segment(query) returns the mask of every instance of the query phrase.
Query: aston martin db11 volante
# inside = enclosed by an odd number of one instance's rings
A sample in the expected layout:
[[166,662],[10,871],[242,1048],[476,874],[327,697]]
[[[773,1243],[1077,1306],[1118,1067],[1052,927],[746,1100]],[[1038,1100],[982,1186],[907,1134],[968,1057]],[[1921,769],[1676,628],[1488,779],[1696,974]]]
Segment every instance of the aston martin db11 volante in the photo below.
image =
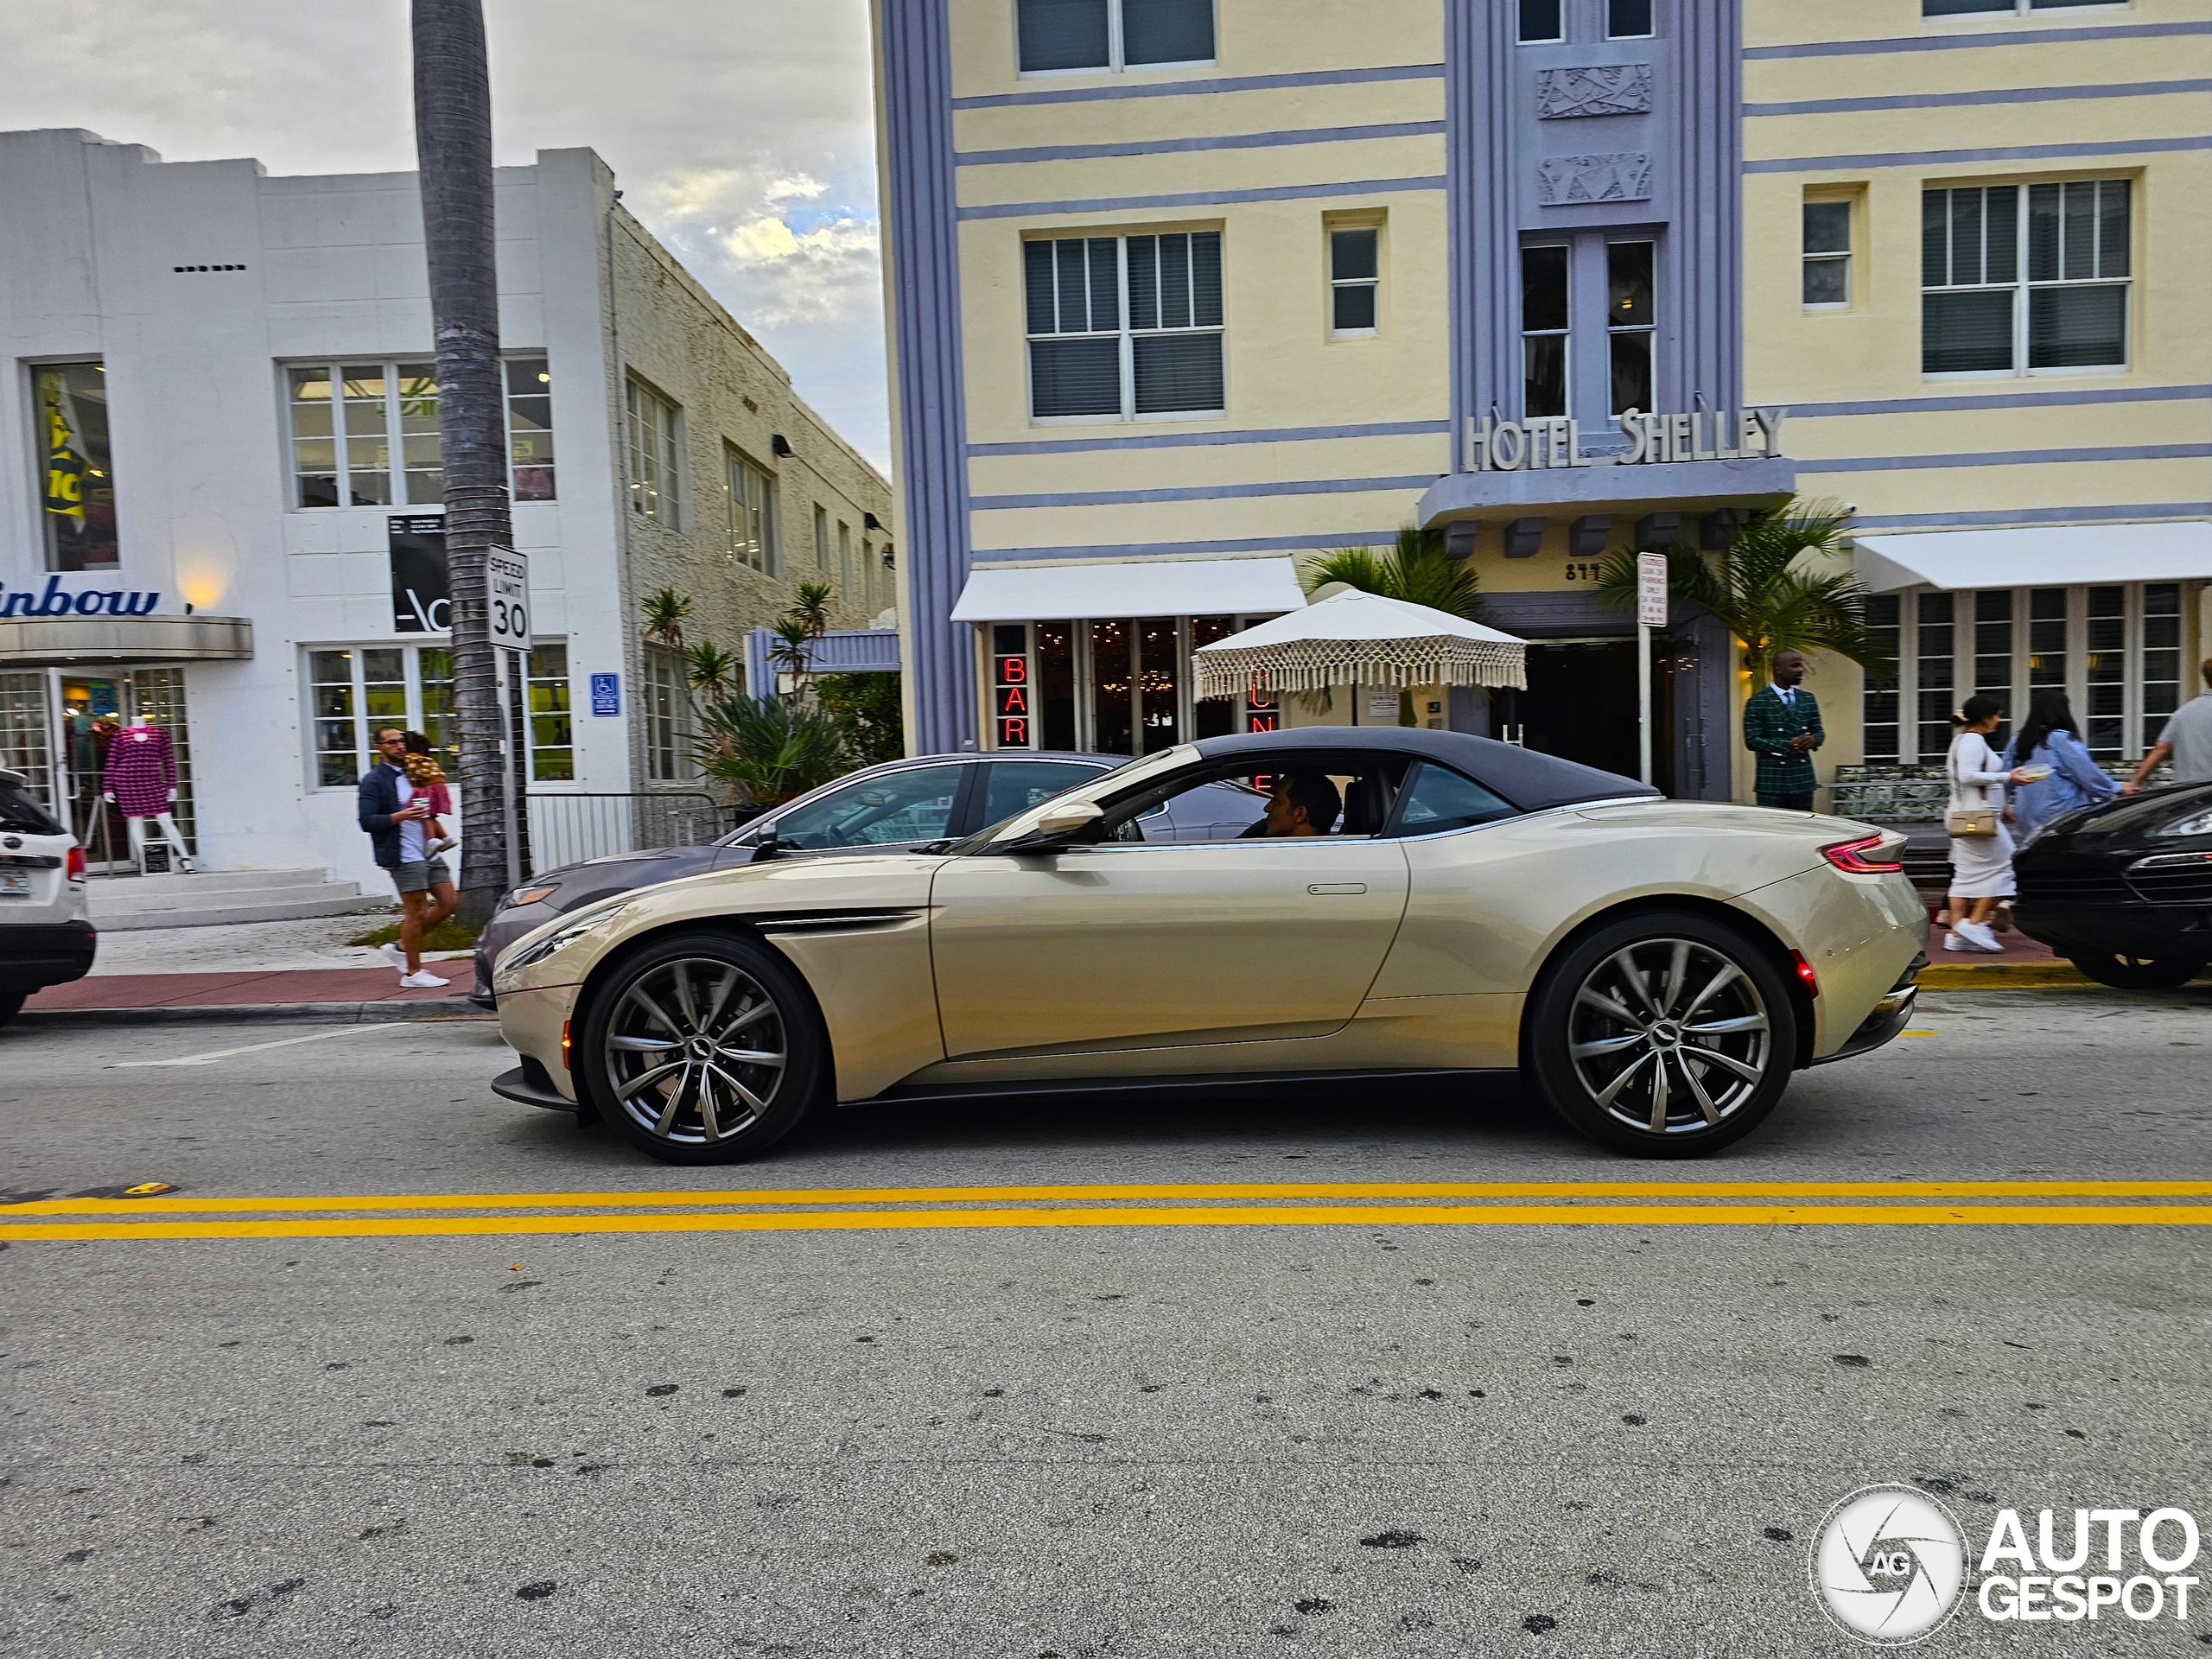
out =
[[[494,969],[501,1032],[522,1058],[493,1085],[508,1098],[597,1116],[664,1160],[706,1163],[760,1154],[824,1103],[939,1102],[957,1097],[1289,1078],[1374,1082],[1411,1076],[1517,1071],[1576,1128],[1632,1154],[1693,1156],[1734,1141],[1771,1112],[1796,1070],[1878,1047],[1904,1026],[1912,1006],[1925,913],[1896,860],[1897,835],[1823,816],[1665,799],[1637,782],[1484,738],[1397,728],[1315,728],[1205,740],[1135,760],[937,850],[753,863],[634,890],[558,918],[507,947]],[[1206,840],[1149,838],[1161,804],[1226,784],[1263,799],[1261,815]]]

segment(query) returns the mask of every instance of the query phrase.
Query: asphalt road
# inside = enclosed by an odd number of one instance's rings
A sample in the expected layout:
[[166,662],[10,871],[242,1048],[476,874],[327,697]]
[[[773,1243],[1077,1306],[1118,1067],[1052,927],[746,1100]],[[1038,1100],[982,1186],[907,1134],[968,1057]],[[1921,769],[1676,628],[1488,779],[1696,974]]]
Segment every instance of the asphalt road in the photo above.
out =
[[[446,1231],[435,1209],[415,1236],[267,1236],[0,1244],[0,1652],[41,1656],[928,1656],[1797,1655],[1853,1652],[1808,1589],[1808,1546],[1832,1503],[1869,1482],[1918,1482],[1944,1496],[1977,1549],[1998,1508],[2190,1507],[2212,1529],[2209,1233],[2187,1225],[1750,1224],[1072,1225],[676,1232]],[[1872,1058],[1805,1075],[1767,1128],[1719,1159],[1689,1167],[1628,1163],[1577,1141],[1511,1095],[1383,1090],[960,1109],[928,1122],[853,1110],[751,1166],[677,1171],[484,1088],[506,1058],[486,1026],[44,1028],[0,1033],[0,1177],[19,1201],[168,1181],[189,1196],[563,1194],[616,1216],[609,1194],[1056,1185],[2185,1179],[2212,1175],[2212,993],[2160,997],[2057,991],[1933,997],[1912,1037]],[[1991,1625],[1968,1608],[1923,1653],[2176,1653],[2212,1641],[2212,1601],[2183,1623]]]

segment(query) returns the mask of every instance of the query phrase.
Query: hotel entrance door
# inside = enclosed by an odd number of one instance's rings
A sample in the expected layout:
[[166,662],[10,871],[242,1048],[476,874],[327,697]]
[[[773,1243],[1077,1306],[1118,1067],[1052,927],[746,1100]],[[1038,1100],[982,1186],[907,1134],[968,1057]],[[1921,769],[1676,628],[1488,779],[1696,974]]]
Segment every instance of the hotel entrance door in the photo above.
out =
[[[1531,643],[1527,650],[1527,690],[1500,693],[1499,735],[1516,737],[1525,747],[1634,779],[1639,771],[1638,699],[1636,681],[1637,648],[1632,639]],[[1653,715],[1655,783],[1663,792],[1674,794],[1673,651],[1655,641]]]

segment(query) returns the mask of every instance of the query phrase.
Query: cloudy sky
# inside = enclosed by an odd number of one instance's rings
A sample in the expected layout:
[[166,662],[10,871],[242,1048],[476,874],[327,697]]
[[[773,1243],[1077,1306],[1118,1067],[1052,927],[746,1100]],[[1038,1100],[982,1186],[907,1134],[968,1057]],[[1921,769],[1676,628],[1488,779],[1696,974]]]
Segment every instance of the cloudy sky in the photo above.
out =
[[[779,358],[808,399],[880,467],[888,463],[866,0],[486,0],[498,162],[527,164],[539,148],[591,146],[615,169],[626,203]],[[0,130],[81,126],[180,161],[254,156],[274,175],[404,169],[414,166],[405,0],[99,0],[77,6],[0,3],[0,60],[11,67],[0,96]]]

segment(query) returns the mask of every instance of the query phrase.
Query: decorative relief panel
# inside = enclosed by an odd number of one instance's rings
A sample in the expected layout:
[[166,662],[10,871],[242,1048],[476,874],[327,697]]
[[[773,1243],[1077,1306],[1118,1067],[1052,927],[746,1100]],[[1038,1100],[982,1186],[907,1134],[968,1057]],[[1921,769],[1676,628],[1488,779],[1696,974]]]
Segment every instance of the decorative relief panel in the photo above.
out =
[[1650,199],[1651,156],[1645,152],[1618,152],[1548,157],[1539,161],[1539,200],[1543,206],[1562,206],[1600,202],[1643,200]]
[[1647,112],[1652,109],[1652,76],[1649,64],[1637,63],[1543,69],[1537,73],[1537,113],[1542,120]]

